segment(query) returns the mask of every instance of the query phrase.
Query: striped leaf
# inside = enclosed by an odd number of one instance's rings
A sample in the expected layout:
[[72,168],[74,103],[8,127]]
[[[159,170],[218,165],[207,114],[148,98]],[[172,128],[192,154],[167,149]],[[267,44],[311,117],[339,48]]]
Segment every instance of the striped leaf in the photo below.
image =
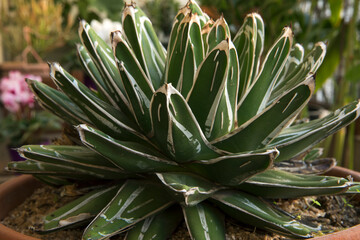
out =
[[122,24],[127,40],[147,77],[150,79],[155,89],[158,89],[162,84],[162,75],[164,71],[166,54],[166,51],[159,41],[153,28],[151,22],[141,9],[132,5],[126,5],[123,11],[123,15]]
[[322,42],[318,42],[320,43],[315,44],[314,48],[307,55],[303,61],[294,69],[286,75],[283,81],[278,83],[271,94],[270,101],[272,101],[277,97],[285,90],[297,85],[306,79],[310,75],[316,72],[318,68],[321,64],[324,59],[326,52],[326,45]]
[[49,232],[70,227],[82,225],[85,223],[89,223],[112,199],[115,195],[121,186],[122,185],[117,185],[94,190],[75,200],[63,206],[45,217],[44,222],[39,231],[44,232]]
[[[208,54],[200,66],[196,75],[196,81],[187,99],[189,105],[207,139],[212,139],[226,134],[231,131],[235,123],[234,112],[237,104],[229,99],[229,95],[233,96],[232,92],[233,88],[229,90],[228,86],[235,85],[235,91],[236,91],[236,79],[229,76],[229,83],[228,79],[230,60],[230,46],[228,41],[224,40]],[[233,70],[234,65],[237,72],[236,63],[232,62],[233,66],[230,66]],[[231,60],[233,60],[233,53],[231,56]],[[234,53],[233,48],[231,52]]]
[[134,54],[125,40],[121,32],[120,31],[116,31],[111,33],[113,48],[120,74],[121,79],[126,92],[126,96],[130,106],[130,109],[137,123],[142,129],[146,133],[150,132],[151,128],[150,116],[149,109],[150,101],[153,95],[154,89],[152,84],[145,74],[140,65]]
[[37,101],[43,108],[48,110],[54,114],[61,118],[71,125],[77,125],[82,123],[86,123],[92,126],[92,122],[89,119],[79,107],[71,101],[71,99],[61,92],[52,88],[41,82],[32,80],[27,80],[28,85],[29,87],[36,97]]
[[215,21],[208,33],[206,38],[207,48],[207,53],[211,51],[213,49],[221,42],[224,40],[231,39],[231,35],[228,24],[227,24],[225,19],[222,17],[219,18],[219,19]]
[[165,209],[173,203],[163,188],[157,185],[147,182],[131,180],[128,180],[120,189],[112,200],[97,216],[86,229],[83,236],[83,240],[93,240],[108,239],[109,237],[126,230],[130,227],[142,220]]
[[179,24],[178,23],[176,38],[170,40],[173,41],[171,48],[170,47],[166,64],[165,75],[165,82],[170,83],[180,91],[184,97],[186,97],[194,83],[195,79],[195,74],[197,69],[204,57],[204,48],[201,33],[200,15],[188,13],[184,16]]
[[225,239],[225,227],[224,218],[223,214],[209,204],[205,203],[200,203],[194,206],[183,206],[183,210],[187,227],[190,233],[191,239],[204,240],[218,240]]
[[80,44],[77,45],[77,50],[81,65],[86,72],[91,78],[92,80],[95,84],[102,98],[102,100],[106,101],[115,107],[117,107],[117,103],[114,101],[113,97],[109,94],[110,92],[100,72],[96,66],[90,55],[84,46]]
[[76,105],[80,107],[83,111],[93,123],[98,128],[106,133],[119,139],[132,139],[134,140],[145,139],[137,130],[137,126],[132,122],[119,110],[114,108],[109,104],[100,99],[90,90],[83,84],[77,80],[68,73],[57,63],[52,63],[50,67],[51,72],[50,75],[60,89],[61,88]]
[[238,125],[240,126],[248,120],[260,112],[264,109],[269,98],[272,90],[286,62],[290,52],[292,45],[293,37],[292,32],[290,28],[284,28],[283,32],[268,52],[265,58],[260,72],[254,81],[246,95],[240,101],[238,105]]
[[191,171],[199,175],[216,183],[226,186],[237,186],[250,177],[254,175],[264,171],[273,166],[273,160],[277,157],[279,152],[275,149],[270,149],[263,152],[248,153],[236,154],[227,155],[216,158],[199,161],[196,161],[183,165]]
[[152,140],[157,144],[160,149],[177,162],[187,162],[199,159],[210,159],[221,155],[208,142],[202,132],[189,106],[179,92],[170,84],[166,84],[153,95],[150,108],[153,130],[153,136]]
[[156,215],[153,215],[138,223],[132,228],[128,232],[126,236],[125,240],[130,240],[151,239],[164,240],[168,239],[179,224],[183,219],[181,210],[179,206],[175,205],[168,208]]
[[[26,145],[18,149],[19,154],[23,157],[30,160],[38,162],[41,165],[47,165],[50,172],[50,166],[57,166],[61,167],[62,166],[70,173],[78,171],[82,174],[93,176],[103,179],[119,179],[131,176],[123,172],[113,164],[103,157],[87,148],[78,146],[45,145]],[[34,169],[29,168],[29,170],[38,171],[41,167]],[[60,170],[58,175],[62,173]]]
[[282,161],[290,159],[296,156],[301,153],[306,151],[325,138],[351,123],[353,121],[359,116],[360,109],[360,105],[358,101],[357,101],[341,108],[321,119],[313,120],[306,123],[299,124],[291,126],[283,130],[267,147],[275,147],[280,151],[280,155],[275,161]]
[[119,141],[97,130],[85,125],[80,125],[78,128],[81,140],[87,147],[97,152],[108,159],[114,164],[127,172],[135,173],[150,172],[176,171],[180,171],[183,169],[174,162],[170,161],[159,152],[149,146],[137,142],[123,141]]
[[186,5],[186,8],[189,8],[191,10],[192,14],[195,14],[199,16],[200,18],[201,27],[203,27],[209,20],[210,19],[208,15],[202,11],[201,7],[197,4],[197,2],[193,0],[189,0]]
[[316,232],[320,231],[320,227],[316,228],[308,226],[297,221],[281,211],[274,209],[269,203],[254,196],[243,192],[231,190],[225,190],[217,193],[212,197],[215,201],[214,201],[225,213],[239,221],[256,227],[261,229],[270,230],[292,238],[309,238]]
[[85,46],[92,59],[100,73],[107,87],[108,93],[111,97],[117,104],[116,108],[119,108],[126,113],[128,113],[128,103],[125,97],[125,90],[123,85],[120,80],[120,76],[111,47],[100,37],[96,33],[85,20],[81,20],[79,28],[79,35],[83,45]]
[[188,206],[193,206],[201,202],[211,196],[214,192],[218,191],[221,187],[205,179],[189,173],[183,172],[178,172],[174,173],[168,172],[170,173],[156,173],[161,182],[171,190],[172,190],[174,195],[178,198],[179,201],[184,203]]
[[256,13],[252,13],[247,15],[245,19],[243,24],[237,33],[233,41],[238,54],[239,60],[240,74],[239,95],[238,93],[239,100],[246,94],[251,84],[257,75],[260,62],[260,57],[262,53],[263,49],[264,41],[264,24],[262,19],[260,15]]
[[296,43],[291,50],[288,58],[284,68],[279,77],[275,85],[275,89],[278,85],[282,84],[285,79],[285,78],[289,73],[293,72],[295,68],[303,62],[304,54],[304,49],[302,45],[298,43]]
[[266,171],[250,178],[239,187],[240,189],[258,196],[266,198],[296,198],[305,196],[326,195],[331,195],[345,192],[352,184],[349,180],[343,178],[324,176],[295,174],[284,171],[270,169]]
[[231,133],[222,138],[211,143],[223,150],[234,152],[239,152],[250,151],[263,148],[271,142],[281,131],[283,129],[289,125],[293,120],[302,110],[310,99],[315,88],[315,82],[312,76],[305,83],[300,85],[293,89],[286,92],[263,111],[235,130]]

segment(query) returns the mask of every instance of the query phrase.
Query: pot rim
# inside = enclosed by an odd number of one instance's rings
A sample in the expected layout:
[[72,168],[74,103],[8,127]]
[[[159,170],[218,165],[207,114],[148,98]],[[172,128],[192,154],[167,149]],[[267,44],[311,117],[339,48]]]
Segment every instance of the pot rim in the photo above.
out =
[[[31,175],[21,175],[5,182],[0,185],[0,206],[2,206],[0,210],[0,220],[2,220],[11,210],[19,205],[38,188],[44,185]],[[354,226],[341,231],[313,238],[313,239],[318,240],[336,240],[340,239],[345,240],[357,239],[358,236],[360,236],[360,224]],[[0,240],[40,240],[40,239],[25,235],[21,233],[17,232],[12,229],[7,227],[0,223]],[[337,166],[325,173],[327,174],[325,175],[344,177],[351,175],[354,181],[360,181],[360,172]],[[21,191],[17,191],[16,198],[10,202],[7,196],[16,189],[19,189],[21,186]],[[11,206],[7,207],[3,207],[8,205],[10,203]]]

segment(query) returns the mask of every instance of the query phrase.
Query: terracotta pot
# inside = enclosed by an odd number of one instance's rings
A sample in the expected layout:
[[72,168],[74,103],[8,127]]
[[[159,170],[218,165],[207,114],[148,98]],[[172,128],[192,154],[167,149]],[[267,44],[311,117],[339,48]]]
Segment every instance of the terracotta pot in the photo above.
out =
[[[0,185],[0,221],[13,209],[23,202],[26,198],[32,194],[35,189],[43,185],[30,175],[22,175],[6,182]],[[355,240],[360,239],[360,224],[342,231],[330,234],[320,237],[312,238],[315,240]],[[39,239],[21,234],[0,224],[0,240],[39,240]],[[344,177],[351,175],[355,181],[360,181],[360,172],[353,171],[345,168],[340,167],[336,167],[330,171],[326,174],[328,175]]]

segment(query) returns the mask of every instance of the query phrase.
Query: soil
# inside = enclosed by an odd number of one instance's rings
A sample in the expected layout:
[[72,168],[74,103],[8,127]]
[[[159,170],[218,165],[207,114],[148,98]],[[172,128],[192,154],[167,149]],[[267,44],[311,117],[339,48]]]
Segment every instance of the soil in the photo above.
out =
[[[75,229],[69,229],[43,235],[38,234],[33,230],[41,222],[43,217],[50,213],[61,206],[73,200],[77,194],[75,190],[68,187],[57,188],[46,186],[36,190],[32,196],[27,199],[24,203],[15,209],[1,222],[2,224],[24,234],[42,239],[51,240],[61,240],[65,239],[70,240],[76,240],[81,239],[83,228]],[[320,224],[327,229],[324,233],[341,230],[345,228],[353,226],[360,223],[360,205],[358,199],[355,200],[353,196],[323,196],[321,197],[307,197],[294,200],[280,200],[274,201],[275,205],[291,214],[302,221],[314,223],[316,225]],[[239,239],[246,240],[284,240],[286,238],[257,229],[253,227],[241,225],[231,219],[226,219],[227,240],[235,240]],[[186,229],[185,223],[182,223],[178,228],[170,240],[191,239]],[[124,239],[124,235],[119,235],[111,238],[111,240],[120,240]]]

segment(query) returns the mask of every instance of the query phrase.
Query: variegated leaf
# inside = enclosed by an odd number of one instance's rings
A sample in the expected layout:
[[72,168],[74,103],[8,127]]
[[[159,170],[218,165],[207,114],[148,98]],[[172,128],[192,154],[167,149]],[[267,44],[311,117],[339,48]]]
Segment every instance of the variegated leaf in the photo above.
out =
[[183,206],[183,210],[187,227],[190,233],[191,239],[208,240],[221,240],[221,239],[225,240],[225,226],[224,217],[222,213],[217,209],[207,203],[200,203],[194,206]]
[[79,35],[82,43],[86,48],[97,68],[101,74],[108,91],[108,95],[117,103],[116,107],[121,109],[123,112],[128,113],[128,103],[125,97],[125,90],[123,85],[120,79],[120,75],[116,65],[115,59],[111,48],[103,39],[102,40],[85,20],[81,20],[79,28]]
[[264,148],[267,145],[281,132],[281,130],[288,126],[301,111],[310,99],[315,88],[315,82],[313,77],[309,77],[305,83],[298,86],[297,87],[286,92],[263,111],[229,134],[222,138],[215,140],[212,144],[221,149],[232,152],[238,152],[251,151]]
[[175,171],[180,171],[183,169],[174,162],[170,161],[154,148],[138,142],[122,141],[117,140],[97,130],[85,125],[80,125],[78,128],[81,140],[86,146],[104,156],[117,166],[127,172],[133,173],[152,172]]
[[238,154],[234,154],[223,156],[216,158],[199,161],[195,161],[190,163],[184,164],[184,167],[197,174],[216,183],[226,186],[237,186],[250,177],[264,171],[273,166],[273,160],[277,157],[279,152],[275,149],[270,149],[263,152],[244,153]]
[[120,74],[121,79],[126,92],[126,96],[130,106],[130,109],[137,123],[142,129],[146,133],[150,132],[151,128],[150,116],[149,109],[150,101],[154,91],[153,85],[145,74],[130,47],[125,40],[121,32],[120,31],[116,31],[111,33],[113,48]]
[[153,95],[150,108],[153,131],[153,135],[152,139],[167,155],[169,157],[178,162],[186,162],[193,161],[197,159],[209,159],[220,156],[220,153],[209,144],[202,132],[198,123],[189,106],[179,92],[170,84],[166,84]]
[[[87,181],[90,180],[107,179],[108,176],[111,180],[115,174],[111,175],[111,172],[107,171],[100,171],[96,169],[84,167],[80,168],[66,165],[61,162],[58,163],[54,162],[50,163],[31,160],[24,160],[26,161],[12,162],[8,163],[7,169],[11,172],[15,172],[23,174],[46,175],[61,177],[61,178],[66,179]],[[115,178],[122,179],[130,177],[130,175],[126,174],[118,173]]]
[[285,90],[297,85],[306,79],[310,75],[316,72],[318,68],[321,64],[324,59],[326,52],[326,45],[322,42],[318,42],[320,43],[315,44],[314,48],[307,55],[301,64],[300,64],[294,69],[286,75],[284,80],[278,84],[276,86],[271,94],[269,103],[279,96]]
[[201,27],[203,27],[209,20],[210,19],[208,15],[202,11],[201,7],[197,4],[197,2],[193,0],[189,0],[186,5],[186,8],[189,8],[191,10],[192,14],[195,14],[199,16],[200,18]]
[[267,202],[259,198],[244,192],[229,190],[224,190],[215,194],[212,198],[216,200],[215,202],[225,213],[239,221],[256,227],[261,229],[270,230],[292,238],[308,238],[313,236],[313,234],[321,230],[321,227],[314,228],[301,223],[292,218],[288,215],[274,208]]
[[[70,173],[78,171],[84,175],[94,176],[103,179],[120,179],[131,176],[130,175],[122,171],[113,164],[103,157],[87,148],[78,146],[45,145],[27,145],[17,149],[20,155],[25,158],[39,163],[39,168],[33,169],[29,168],[28,170],[38,171],[38,169],[41,169],[41,165],[46,165],[46,163],[50,164],[49,166],[64,166],[66,172]],[[60,170],[57,176],[62,173]],[[49,171],[53,171],[48,167]]]
[[90,90],[83,84],[73,77],[67,72],[57,63],[52,63],[50,68],[51,72],[50,75],[60,89],[61,88],[76,105],[79,106],[92,122],[94,125],[106,133],[119,139],[126,139],[141,140],[146,138],[139,133],[136,125],[132,122],[118,109],[113,108],[111,105],[101,100]]
[[275,84],[275,88],[280,84],[282,84],[285,79],[286,76],[293,71],[294,71],[295,68],[303,62],[304,54],[304,50],[303,46],[298,43],[296,43],[291,50],[287,61],[284,68]]
[[211,196],[215,192],[222,188],[222,187],[211,182],[205,179],[195,175],[189,173],[183,172],[177,172],[175,173],[171,172],[166,173],[157,173],[158,177],[163,184],[168,187],[179,200],[180,202],[184,202],[187,206],[191,206],[195,205]]
[[82,123],[86,123],[92,126],[92,122],[89,119],[79,107],[71,101],[71,99],[61,92],[52,88],[41,82],[32,80],[27,80],[28,85],[31,90],[34,94],[38,102],[43,108],[48,110],[54,114],[60,117],[68,123],[72,125],[77,125]]
[[141,9],[132,5],[126,5],[123,11],[123,16],[122,23],[123,27],[127,40],[147,77],[150,79],[154,88],[157,89],[162,85],[162,75],[164,71],[165,65],[166,51],[160,42],[152,26],[151,22]]
[[114,101],[113,97],[109,94],[110,92],[100,72],[97,68],[96,65],[92,59],[90,55],[84,46],[80,44],[77,45],[77,50],[81,65],[86,72],[91,78],[92,80],[95,84],[99,93],[102,97],[102,101],[103,100],[108,102],[115,107],[117,107],[117,103]]
[[115,195],[121,186],[122,185],[116,185],[107,187],[91,191],[83,196],[59,208],[55,211],[45,217],[43,225],[37,230],[41,232],[49,232],[70,227],[82,225],[90,222],[112,199]]
[[210,52],[213,49],[221,42],[224,40],[231,39],[231,35],[228,24],[227,24],[226,20],[222,17],[219,18],[219,19],[215,21],[215,22],[212,26],[207,35],[206,41],[207,45],[207,51],[206,53]]
[[169,197],[166,192],[161,186],[147,182],[142,181],[128,180],[120,189],[112,200],[97,216],[86,229],[83,236],[83,240],[95,240],[106,239],[120,232],[128,230],[132,226],[140,221],[169,207],[173,202]]
[[352,184],[349,180],[343,178],[324,176],[295,174],[284,171],[270,169],[252,177],[239,186],[240,189],[258,196],[266,198],[296,198],[305,196],[326,195],[331,195],[345,192]]
[[174,205],[156,215],[153,215],[138,223],[132,228],[128,232],[126,236],[125,240],[132,240],[149,239],[164,240],[168,239],[179,224],[183,218],[181,210],[178,205]]
[[246,95],[242,98],[238,104],[238,109],[237,113],[239,126],[244,123],[263,110],[266,106],[267,101],[268,101],[273,88],[286,62],[290,52],[292,45],[293,37],[292,32],[290,28],[286,27],[283,31],[281,35],[274,44],[268,52],[265,58],[261,68],[260,72],[254,81]]
[[290,159],[296,156],[301,153],[306,151],[325,138],[330,135],[342,128],[346,126],[356,119],[359,115],[360,109],[360,103],[357,101],[341,108],[321,119],[312,120],[312,121],[291,126],[283,130],[267,147],[275,147],[279,150],[281,154],[275,161],[282,161]]
[[197,69],[204,57],[204,48],[201,33],[200,17],[196,14],[192,14],[188,11],[177,27],[177,31],[176,38],[172,39],[173,44],[171,49],[169,45],[169,51],[165,71],[165,83],[171,83],[186,98],[195,81],[195,74]]
[[[187,101],[190,107],[207,139],[212,139],[226,134],[232,130],[235,124],[235,117],[236,102],[231,102],[229,95],[234,98],[233,89],[229,89],[227,83],[230,86],[235,85],[235,92],[237,79],[229,75],[229,83],[228,80],[228,75],[229,71],[230,59],[233,60],[233,55],[230,56],[230,48],[233,47],[228,41],[224,40],[215,48],[209,53],[201,64],[196,74],[196,81],[188,97]],[[237,62],[232,62],[231,68],[236,67]],[[231,52],[234,53],[233,48],[231,48]]]

